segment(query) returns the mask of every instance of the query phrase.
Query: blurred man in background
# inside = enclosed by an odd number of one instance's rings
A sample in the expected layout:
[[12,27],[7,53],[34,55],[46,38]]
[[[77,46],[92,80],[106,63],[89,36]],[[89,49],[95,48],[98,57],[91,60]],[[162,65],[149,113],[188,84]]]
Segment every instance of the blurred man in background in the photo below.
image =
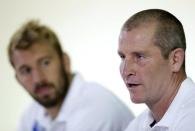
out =
[[32,20],[23,25],[12,37],[8,49],[10,62],[14,69],[16,78],[18,81],[24,88],[34,99],[33,103],[30,106],[24,113],[21,119],[19,126],[18,131],[123,131],[127,126],[129,122],[133,119],[133,115],[125,105],[110,92],[100,85],[95,83],[91,83],[84,81],[80,75],[72,73],[70,67],[70,61],[69,57],[62,49],[59,41],[55,33],[48,27]]

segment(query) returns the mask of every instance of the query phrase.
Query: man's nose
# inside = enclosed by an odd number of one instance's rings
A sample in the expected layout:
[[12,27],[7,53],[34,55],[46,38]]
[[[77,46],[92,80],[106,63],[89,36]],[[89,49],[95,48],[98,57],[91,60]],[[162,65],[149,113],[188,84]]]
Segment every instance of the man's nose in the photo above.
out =
[[45,78],[44,72],[40,69],[38,68],[36,69],[34,69],[33,72],[33,81],[36,83],[38,83],[44,80]]
[[132,62],[134,61],[130,59],[126,59],[126,61],[125,59],[121,66],[121,73],[123,77],[126,77],[131,76],[136,74],[136,63]]

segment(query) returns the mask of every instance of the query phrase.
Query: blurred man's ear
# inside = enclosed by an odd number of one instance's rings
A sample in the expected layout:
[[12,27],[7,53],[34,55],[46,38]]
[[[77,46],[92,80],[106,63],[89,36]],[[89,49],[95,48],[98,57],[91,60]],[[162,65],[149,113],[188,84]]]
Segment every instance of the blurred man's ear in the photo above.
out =
[[67,53],[64,53],[63,57],[64,65],[65,72],[70,75],[72,74],[71,69],[71,65],[70,58]]

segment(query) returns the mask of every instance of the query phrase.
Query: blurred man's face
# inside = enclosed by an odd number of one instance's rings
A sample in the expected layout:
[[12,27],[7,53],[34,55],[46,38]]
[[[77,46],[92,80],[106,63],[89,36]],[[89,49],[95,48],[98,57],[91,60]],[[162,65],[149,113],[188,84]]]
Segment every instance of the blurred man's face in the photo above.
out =
[[54,48],[44,43],[34,43],[33,46],[28,49],[22,50],[14,50],[12,59],[14,64],[17,79],[21,84],[29,93],[29,94],[41,104],[47,108],[52,107],[58,104],[63,101],[64,96],[65,98],[67,87],[68,89],[67,84],[64,67],[63,64],[63,59],[62,61]]
[[141,26],[134,29],[130,31],[122,31],[120,35],[119,42],[118,52],[120,57],[121,57],[120,72],[123,79],[130,93],[131,99],[134,103],[145,103],[151,105],[163,99],[160,98],[163,98],[169,90],[170,85],[169,87],[168,85],[171,79],[171,68],[169,63],[169,59],[164,59],[159,48],[153,43],[153,38],[155,27],[154,25],[150,24],[147,26]]

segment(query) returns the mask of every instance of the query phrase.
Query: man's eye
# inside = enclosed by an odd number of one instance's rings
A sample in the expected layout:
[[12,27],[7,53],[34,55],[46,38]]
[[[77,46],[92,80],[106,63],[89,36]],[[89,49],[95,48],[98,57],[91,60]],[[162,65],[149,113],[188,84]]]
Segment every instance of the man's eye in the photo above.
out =
[[41,66],[45,66],[44,67],[49,65],[50,63],[51,62],[47,59],[46,59],[44,60],[43,60],[41,64],[43,65]]
[[136,57],[140,58],[144,58],[144,56],[143,55],[139,55]]
[[20,70],[20,74],[25,75],[27,75],[31,73],[31,68],[27,67],[25,67]]
[[119,57],[122,59],[126,58],[125,57],[125,55],[121,54],[119,54]]
[[138,54],[140,53],[136,54],[136,58],[140,60],[140,59],[144,59],[145,58],[144,54]]
[[120,55],[120,58],[123,59],[126,57],[124,55]]

